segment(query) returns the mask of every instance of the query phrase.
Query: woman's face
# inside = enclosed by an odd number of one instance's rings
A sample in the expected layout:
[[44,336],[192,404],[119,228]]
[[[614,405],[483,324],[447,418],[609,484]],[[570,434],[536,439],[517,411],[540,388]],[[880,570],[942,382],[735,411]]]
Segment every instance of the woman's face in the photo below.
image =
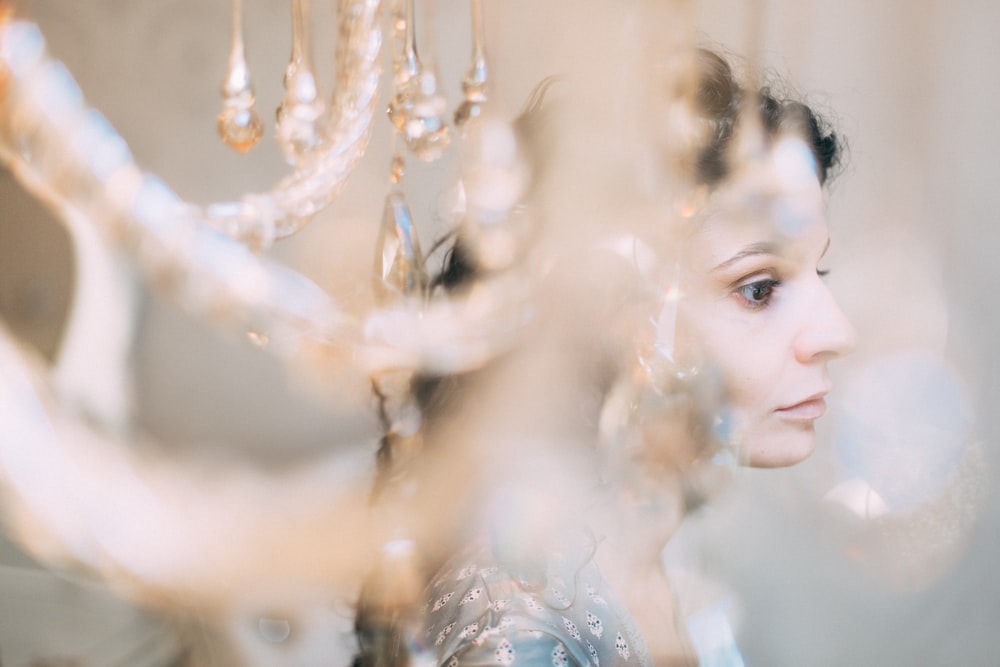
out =
[[688,237],[684,257],[681,299],[678,312],[676,344],[680,362],[696,363],[720,374],[726,392],[727,439],[738,447],[742,460],[752,466],[767,467],[792,465],[806,458],[815,448],[814,422],[825,412],[824,396],[832,389],[826,363],[851,349],[854,333],[824,281],[821,261],[830,243],[819,182],[814,178],[796,178],[796,187],[775,197],[769,214],[752,219],[721,210],[704,222]]

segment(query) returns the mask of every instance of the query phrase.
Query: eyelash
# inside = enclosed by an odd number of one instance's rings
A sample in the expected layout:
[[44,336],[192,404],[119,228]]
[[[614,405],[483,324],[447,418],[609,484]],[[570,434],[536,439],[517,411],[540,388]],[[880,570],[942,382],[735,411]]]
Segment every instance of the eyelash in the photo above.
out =
[[[736,288],[735,293],[739,298],[743,306],[753,311],[764,309],[769,305],[776,289],[783,284],[781,280],[773,278],[764,278],[741,285]],[[817,269],[816,272],[820,279],[826,277],[831,272],[827,269]],[[762,294],[756,298],[752,295],[759,290]]]
[[[773,296],[775,289],[781,285],[781,281],[776,279],[768,278],[766,279],[756,280],[736,288],[735,293],[740,299],[743,305],[751,310],[759,310],[768,306]],[[759,290],[764,293],[757,297],[751,296]]]

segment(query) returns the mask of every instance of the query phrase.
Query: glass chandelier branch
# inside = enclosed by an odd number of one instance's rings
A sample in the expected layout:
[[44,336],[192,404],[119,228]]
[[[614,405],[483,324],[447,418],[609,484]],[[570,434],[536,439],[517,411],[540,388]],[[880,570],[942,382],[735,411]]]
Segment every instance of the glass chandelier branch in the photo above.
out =
[[22,184],[62,218],[80,217],[84,224],[101,224],[107,234],[130,247],[145,270],[188,310],[214,320],[228,321],[241,331],[252,330],[269,339],[291,341],[304,339],[350,341],[350,329],[335,302],[326,292],[296,272],[254,254],[242,244],[201,223],[198,209],[184,202],[159,179],[138,169],[126,144],[100,113],[85,106],[83,95],[64,66],[47,55],[43,36],[33,23],[9,19],[0,23],[0,157]]
[[[346,316],[329,294],[295,271],[253,253],[241,243],[205,224],[204,210],[185,202],[156,176],[141,171],[124,140],[98,111],[85,106],[83,94],[65,67],[47,54],[44,38],[35,23],[15,19],[10,11],[0,14],[0,159],[29,191],[65,220],[79,219],[81,225],[95,224],[130,252],[159,288],[192,314],[269,343],[268,349],[293,358],[299,353],[351,351],[348,372],[373,373],[395,368],[432,368],[442,372],[455,372],[478,366],[492,354],[511,343],[517,329],[530,319],[530,300],[521,282],[505,276],[485,281],[475,293],[458,300],[438,299],[436,304],[386,304],[356,320]],[[354,66],[367,73],[367,86],[341,86],[339,109],[354,110],[353,123],[336,123],[333,130],[347,133],[333,144],[353,143],[352,154],[360,150],[357,141],[367,130],[372,115],[369,105],[378,71],[370,66],[382,38],[374,26],[378,3],[351,3],[354,12],[371,30],[358,32],[342,14],[341,28],[356,40],[366,33],[369,47],[361,50],[342,38],[338,58],[347,79],[355,81],[361,74],[346,75]],[[232,237],[262,221],[254,213],[262,207],[276,208],[281,202],[256,194],[249,204],[234,204]],[[290,202],[296,201],[294,190],[284,193]],[[334,150],[323,159],[340,160]],[[421,334],[407,337],[405,330]]]
[[[350,586],[369,563],[377,525],[368,511],[370,449],[336,450],[320,460],[278,473],[243,467],[197,473],[186,460],[144,456],[125,443],[95,431],[77,417],[65,413],[48,393],[37,369],[0,326],[0,484],[3,490],[5,520],[25,547],[44,560],[99,575],[128,596],[148,604],[177,605],[224,612],[251,601],[244,598],[262,589],[270,591],[272,604],[294,603],[300,590],[336,591]],[[109,507],[115,508],[113,522],[108,520]]]
[[[338,13],[339,37],[336,58],[336,90],[328,113],[327,128],[309,141],[303,141],[302,117],[315,111],[317,100],[303,101],[301,96],[285,107],[280,134],[285,152],[295,158],[296,169],[268,192],[247,194],[239,201],[212,204],[204,207],[186,205],[182,215],[192,223],[205,223],[257,249],[268,247],[274,240],[295,233],[316,214],[334,200],[365,152],[370,136],[380,73],[379,57],[382,42],[381,3],[377,0],[341,0]],[[234,91],[245,102],[250,83],[244,65],[225,85],[227,100]],[[10,75],[18,80],[16,87],[38,87],[22,77],[26,74],[9,63]],[[70,128],[64,123],[53,123],[52,131],[70,133]],[[304,66],[290,80],[298,86],[302,82]],[[243,55],[240,39],[233,47]],[[240,90],[229,90],[230,84],[239,84]],[[12,56],[28,58],[30,54],[23,52]],[[39,49],[44,50],[44,43],[38,36]],[[62,79],[73,81],[67,74]]]
[[[307,46],[299,42],[301,61],[287,82],[293,89],[290,102],[287,96],[280,116],[279,135],[283,151],[294,161],[295,170],[268,193],[246,195],[240,201],[215,204],[193,211],[195,217],[256,248],[266,248],[275,240],[293,234],[334,200],[365,153],[370,136],[378,90],[382,33],[380,0],[341,0],[338,6],[338,44],[336,54],[335,92],[324,122],[310,117],[319,113],[318,98],[308,90],[306,68]],[[304,21],[302,5],[297,5],[296,23]],[[303,29],[299,39],[305,39]]]

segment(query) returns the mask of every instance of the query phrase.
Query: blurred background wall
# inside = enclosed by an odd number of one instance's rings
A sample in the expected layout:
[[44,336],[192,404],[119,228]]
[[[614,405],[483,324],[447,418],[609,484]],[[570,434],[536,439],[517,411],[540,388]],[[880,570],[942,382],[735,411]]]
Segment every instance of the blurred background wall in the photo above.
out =
[[[998,326],[1000,187],[996,186],[1000,107],[1000,5],[990,0],[770,1],[703,0],[693,4],[704,41],[737,55],[759,51],[763,65],[828,114],[851,148],[831,199],[831,284],[858,330],[859,350],[837,373],[848,387],[874,372],[887,381],[872,390],[877,404],[918,385],[929,392],[912,398],[916,407],[956,400],[976,416],[972,435],[951,448],[963,458],[910,476],[911,503],[889,503],[888,516],[873,522],[830,500],[830,491],[851,478],[851,465],[876,467],[901,485],[914,464],[929,460],[921,438],[879,439],[908,425],[925,434],[919,414],[888,418],[858,464],[858,438],[836,404],[824,427],[824,446],[810,462],[788,471],[740,471],[719,504],[695,517],[678,549],[737,594],[738,644],[750,665],[989,665],[1000,648],[1000,578],[994,569],[1000,545],[1000,498],[996,491],[1000,393]],[[266,139],[249,157],[232,154],[214,136],[220,84],[228,50],[229,4],[191,0],[159,2],[24,0],[14,4],[40,24],[55,55],[67,63],[92,105],[102,110],[131,146],[138,161],[188,199],[204,202],[234,197],[246,189],[266,186],[283,174],[277,149]],[[238,456],[272,457],[275,445],[305,454],[337,442],[373,441],[375,418],[368,412],[320,403],[293,390],[284,372],[245,343],[226,339],[187,319],[137,284],[136,411],[144,428],[178,447],[215,447]],[[72,281],[73,251],[57,224],[20,192],[7,174],[0,173],[0,311],[8,324],[50,354],[57,344]],[[379,118],[373,149],[337,204],[300,235],[279,244],[273,253],[342,295],[352,286],[337,283],[344,267],[369,263],[343,241],[362,229],[376,230],[389,160],[384,119]],[[515,110],[544,72],[544,49],[551,32],[573,28],[554,19],[581,10],[579,3],[495,0],[485,6],[502,103]],[[246,2],[248,54],[264,116],[276,106],[290,43],[286,2]],[[454,100],[468,57],[468,6],[459,0],[438,0],[439,68]],[[408,186],[420,201],[430,239],[447,223],[432,184],[454,167],[446,163],[416,171]],[[329,44],[319,40],[316,62],[328,77]],[[960,435],[948,430],[939,437],[950,443]],[[929,367],[922,384],[911,375]],[[314,3],[322,21],[328,8]]]

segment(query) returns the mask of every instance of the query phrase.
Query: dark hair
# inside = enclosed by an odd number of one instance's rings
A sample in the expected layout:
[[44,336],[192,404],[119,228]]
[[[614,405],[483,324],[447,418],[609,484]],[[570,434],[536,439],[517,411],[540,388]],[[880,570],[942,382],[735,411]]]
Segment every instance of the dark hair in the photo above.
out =
[[695,59],[696,79],[694,97],[694,111],[709,127],[708,137],[703,146],[697,147],[694,163],[696,182],[714,187],[729,176],[732,166],[731,162],[732,142],[742,121],[750,120],[744,116],[755,104],[759,121],[767,139],[771,140],[788,133],[797,134],[810,148],[816,161],[817,176],[821,184],[825,184],[836,168],[843,151],[839,138],[812,108],[799,101],[777,97],[769,86],[756,91],[748,90],[739,84],[730,65],[722,56],[708,49],[697,49]]
[[[705,48],[695,49],[692,99],[694,112],[708,130],[695,144],[691,166],[695,183],[715,188],[729,177],[733,168],[733,142],[748,112],[756,107],[757,117],[766,139],[771,141],[790,134],[796,135],[808,145],[815,160],[818,180],[822,186],[835,175],[844,151],[843,142],[825,119],[805,103],[786,97],[779,97],[769,85],[753,91],[741,85],[728,61],[716,52]],[[458,236],[445,255],[441,271],[432,279],[431,286],[450,291],[470,284],[481,273],[473,255]],[[544,102],[545,94],[557,79],[549,77],[538,86],[517,123],[530,140],[547,126],[540,119],[547,111]]]
[[474,259],[463,243],[456,241],[445,254],[442,271],[431,280],[431,289],[441,287],[447,291],[451,291],[461,286],[471,283],[477,272]]

